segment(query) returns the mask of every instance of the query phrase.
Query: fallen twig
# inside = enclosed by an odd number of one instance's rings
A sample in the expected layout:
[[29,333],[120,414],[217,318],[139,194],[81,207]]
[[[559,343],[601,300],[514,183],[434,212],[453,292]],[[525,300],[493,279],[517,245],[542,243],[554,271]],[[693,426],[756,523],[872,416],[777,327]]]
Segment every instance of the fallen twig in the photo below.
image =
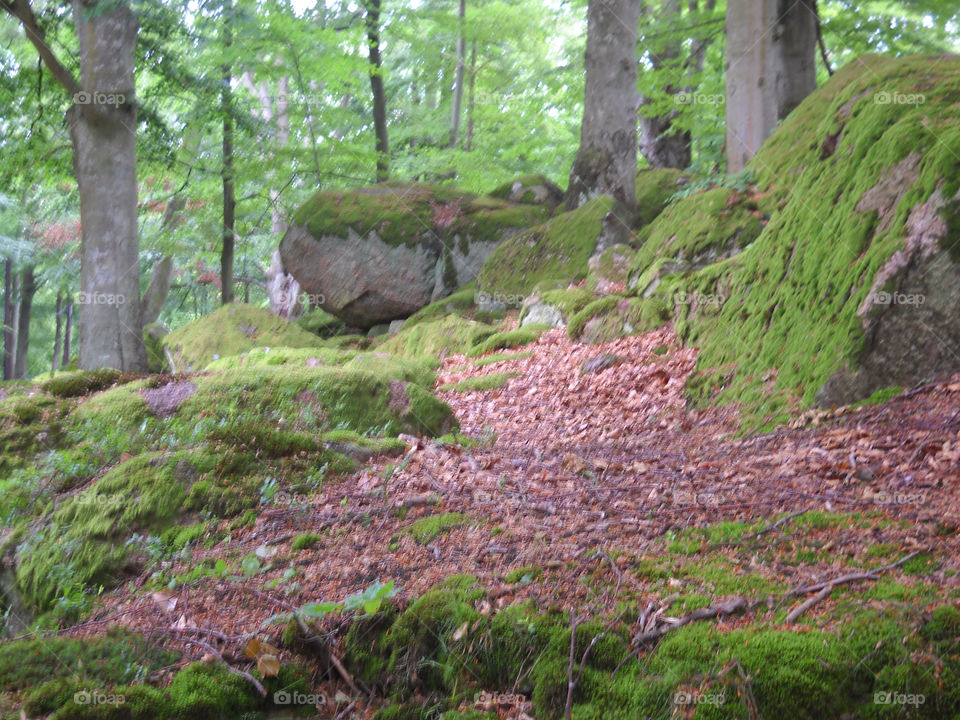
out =
[[915,551],[895,562],[867,572],[855,573],[840,576],[836,578],[794,588],[785,595],[773,610],[778,609],[787,599],[794,596],[817,592],[815,596],[805,601],[792,610],[786,617],[786,622],[793,622],[814,605],[828,596],[834,588],[840,585],[865,580],[879,580],[879,574],[899,567],[914,557],[920,554],[920,551]]
[[750,608],[751,604],[744,597],[737,596],[726,600],[717,602],[708,607],[695,610],[672,622],[635,635],[633,639],[633,645],[638,646],[661,637],[670,631],[695,621],[714,618],[722,614],[728,615],[740,611],[744,611]]

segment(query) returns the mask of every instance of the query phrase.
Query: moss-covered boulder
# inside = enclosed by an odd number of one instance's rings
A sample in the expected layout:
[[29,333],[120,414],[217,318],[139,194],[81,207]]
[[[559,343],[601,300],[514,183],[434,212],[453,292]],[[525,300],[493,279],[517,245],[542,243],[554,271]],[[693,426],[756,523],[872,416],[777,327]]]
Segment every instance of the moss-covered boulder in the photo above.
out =
[[294,323],[275,315],[264,309],[240,303],[234,303],[224,306],[212,313],[177,329],[163,337],[161,341],[173,360],[175,371],[180,372],[203,369],[211,362],[220,358],[237,355],[256,347],[312,348],[324,346],[320,338]]
[[563,202],[563,190],[543,175],[524,175],[500,185],[488,194],[493,197],[518,203],[544,205],[553,210]]
[[955,121],[956,98],[960,92],[960,57],[896,58],[866,56],[853,61],[807,99],[780,125],[748,166],[757,184],[746,193],[720,188],[697,193],[674,204],[639,236],[644,242],[631,270],[637,296],[669,309],[681,338],[700,349],[697,374],[690,388],[695,400],[740,401],[752,424],[783,420],[792,408],[814,403],[843,404],[865,397],[879,388],[911,384],[960,369],[960,255],[955,248],[960,232],[960,129]]
[[299,209],[279,248],[284,266],[321,307],[351,325],[362,329],[407,316],[474,279],[486,258],[500,242],[519,231],[543,221],[550,212],[545,206],[515,203],[489,196],[476,196],[447,188],[425,185],[388,183],[351,191],[321,191]]
[[[492,254],[482,268],[477,279],[478,289],[495,303],[509,307],[520,307],[525,297],[535,291],[563,288],[584,278],[588,271],[588,262],[604,233],[603,222],[614,205],[611,197],[597,197],[575,210],[559,214],[542,224],[517,235],[502,243]],[[636,190],[638,227],[653,221],[686,180],[678,170],[645,170],[638,171]]]

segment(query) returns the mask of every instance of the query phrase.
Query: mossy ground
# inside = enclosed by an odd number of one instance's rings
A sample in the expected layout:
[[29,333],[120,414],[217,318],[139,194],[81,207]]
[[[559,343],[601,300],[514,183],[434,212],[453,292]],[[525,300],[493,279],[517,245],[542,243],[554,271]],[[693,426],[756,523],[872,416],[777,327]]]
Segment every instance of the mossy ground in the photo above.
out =
[[521,328],[499,332],[476,344],[467,351],[466,356],[470,358],[475,358],[495,351],[520,347],[535,342],[541,334],[549,330],[552,326],[544,325],[530,324]]
[[[670,633],[631,661],[630,629],[626,623],[608,623],[599,617],[578,626],[574,647],[576,665],[593,642],[573,697],[573,718],[671,718],[693,706],[699,718],[749,718],[748,697],[762,717],[823,718],[894,718],[877,694],[925,695],[920,717],[952,718],[960,709],[960,693],[954,684],[960,677],[960,661],[950,650],[960,627],[960,610],[945,604],[929,615],[851,607],[841,611],[844,623],[835,630],[792,631],[757,622],[735,630],[720,631],[712,622],[693,623]],[[477,691],[524,694],[532,699],[536,718],[561,719],[566,700],[571,634],[570,616],[525,602],[507,606],[491,616],[479,613],[487,592],[468,578],[453,578],[410,603],[401,613],[393,608],[352,624],[344,639],[345,659],[363,681],[377,688],[390,702],[376,717],[421,718],[424,707],[463,712],[474,711],[469,700]],[[685,612],[710,603],[709,599],[676,605]],[[409,702],[414,694],[421,698],[418,708]]]
[[175,330],[163,338],[162,344],[171,354],[178,371],[200,370],[216,359],[236,355],[256,347],[314,348],[323,346],[320,338],[296,324],[272,314],[267,310],[239,303],[230,303],[210,314]]
[[500,372],[498,373],[492,373],[475,378],[472,378],[458,382],[441,385],[438,389],[442,391],[449,390],[457,392],[464,392],[487,391],[503,387],[510,379],[520,376],[522,373],[512,372]]
[[380,351],[408,358],[434,358],[469,352],[474,347],[496,333],[496,329],[488,324],[466,319],[457,315],[449,315],[435,320],[425,320],[403,328],[394,336],[379,346]]

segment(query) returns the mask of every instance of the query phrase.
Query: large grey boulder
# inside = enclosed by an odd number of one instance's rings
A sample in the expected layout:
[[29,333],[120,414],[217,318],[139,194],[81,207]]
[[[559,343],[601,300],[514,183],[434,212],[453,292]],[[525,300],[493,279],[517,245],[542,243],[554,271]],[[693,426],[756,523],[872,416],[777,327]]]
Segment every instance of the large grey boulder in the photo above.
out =
[[284,270],[293,276],[313,303],[353,326],[364,329],[404,317],[475,279],[484,262],[502,240],[542,221],[550,211],[542,206],[521,204],[485,196],[475,196],[450,189],[421,185],[386,184],[346,191],[326,191],[318,193],[298,210],[279,247]]

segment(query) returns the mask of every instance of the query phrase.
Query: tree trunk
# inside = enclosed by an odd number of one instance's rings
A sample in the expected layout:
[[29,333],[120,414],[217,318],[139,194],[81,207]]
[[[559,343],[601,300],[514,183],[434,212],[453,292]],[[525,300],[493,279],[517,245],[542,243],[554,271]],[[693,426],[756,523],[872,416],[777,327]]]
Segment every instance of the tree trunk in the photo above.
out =
[[145,372],[147,365],[140,324],[136,162],[136,112],[134,70],[134,52],[139,23],[126,4],[112,5],[110,12],[92,12],[91,0],[74,0],[73,7],[79,40],[82,86],[86,91],[77,94],[67,117],[74,149],[74,169],[79,188],[82,235],[80,292],[79,365],[81,369],[112,368]]
[[380,32],[379,23],[381,0],[366,0],[366,23],[368,43],[371,87],[373,99],[373,117],[376,139],[377,164],[376,177],[378,182],[386,181],[389,177],[388,140],[385,93],[383,81],[380,47]]
[[[684,169],[691,164],[691,136],[689,131],[673,129],[672,125],[678,114],[675,108],[666,114],[651,116],[639,115],[640,132],[639,147],[640,151],[651,167]],[[681,53],[681,41],[677,38],[670,38],[664,45],[660,52],[651,54],[651,61],[655,71],[665,65],[677,61]],[[665,0],[661,10],[668,23],[678,24],[682,11],[681,0]],[[663,89],[677,100],[679,88],[668,86]],[[641,107],[650,103],[649,98],[641,98]]]
[[[223,157],[222,177],[223,197],[223,227],[221,261],[221,302],[226,305],[234,301],[233,280],[235,233],[235,207],[233,149],[233,132],[231,74],[230,66],[226,64],[223,68],[221,98],[221,110],[223,117],[222,153]],[[222,29],[224,50],[232,46],[232,4],[228,2],[223,5]]]
[[33,299],[37,288],[33,266],[26,266],[21,275],[19,309],[17,319],[17,336],[14,369],[14,378],[26,378],[29,341],[29,333]]
[[3,369],[3,380],[9,380],[13,378],[14,362],[14,315],[12,259],[7,258],[5,262],[4,285]]
[[165,303],[169,292],[173,270],[173,258],[169,254],[161,258],[153,267],[149,284],[143,296],[141,307],[141,322],[144,327],[157,321]]
[[637,121],[636,104],[637,70],[636,45],[639,14],[639,0],[590,0],[588,7],[588,32],[585,58],[586,82],[580,146],[571,170],[565,205],[567,210],[575,209],[598,195],[611,195],[615,201],[614,211],[604,222],[604,236],[599,245],[614,244],[628,240],[635,204],[635,179],[637,164]]
[[266,280],[266,291],[269,299],[271,312],[281,317],[289,319],[297,316],[301,309],[300,297],[302,288],[292,275],[287,274],[284,270],[279,250],[274,250],[271,264],[264,273]]
[[476,57],[477,41],[475,37],[471,44],[471,52],[468,91],[467,126],[464,148],[464,152],[470,152],[472,147],[474,128],[475,92],[476,68]]
[[53,355],[51,365],[51,373],[55,373],[58,369],[60,361],[60,356],[62,349],[63,315],[63,297],[61,292],[58,292],[56,300],[55,313],[55,339]]
[[727,170],[732,173],[741,171],[781,120],[787,116],[816,86],[815,63],[816,33],[816,16],[801,0],[728,0],[726,19],[727,54],[726,95],[726,126]]
[[61,367],[69,366],[70,360],[73,317],[73,301],[68,293],[66,300],[65,307],[64,330],[63,351]]
[[455,77],[455,85],[453,93],[450,137],[449,148],[455,148],[459,140],[459,135],[461,115],[465,66],[466,43],[464,33],[466,0],[459,0],[458,21],[457,55]]

